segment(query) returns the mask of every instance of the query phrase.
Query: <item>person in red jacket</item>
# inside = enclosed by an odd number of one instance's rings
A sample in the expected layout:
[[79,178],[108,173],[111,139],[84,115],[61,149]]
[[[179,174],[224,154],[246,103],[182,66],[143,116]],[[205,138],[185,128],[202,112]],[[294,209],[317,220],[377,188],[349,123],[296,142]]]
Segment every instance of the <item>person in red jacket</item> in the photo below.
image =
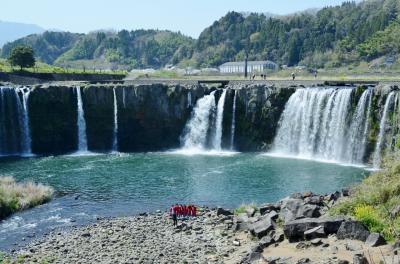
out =
[[197,210],[196,206],[193,205],[192,207],[193,209],[193,217],[196,217],[197,215]]

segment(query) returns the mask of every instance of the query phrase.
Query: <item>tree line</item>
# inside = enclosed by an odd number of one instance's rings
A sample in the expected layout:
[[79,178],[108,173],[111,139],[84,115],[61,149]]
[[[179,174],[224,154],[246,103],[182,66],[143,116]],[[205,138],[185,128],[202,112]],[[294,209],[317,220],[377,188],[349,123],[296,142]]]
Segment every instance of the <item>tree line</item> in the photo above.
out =
[[283,65],[293,66],[298,64],[316,68],[325,67],[335,67],[364,60],[368,61],[382,56],[395,54],[399,52],[398,36],[400,35],[400,24],[399,15],[400,5],[398,0],[367,0],[360,3],[349,1],[337,6],[324,8],[315,13],[304,12],[288,16],[270,16],[254,13],[246,14],[235,12],[230,12],[204,30],[196,40],[177,32],[154,30],[138,30],[132,31],[122,30],[118,32],[102,31],[85,34],[79,34],[64,32],[48,32],[38,35],[32,35],[7,44],[2,48],[1,57],[8,57],[12,49],[20,44],[32,47],[38,59],[49,64],[64,65],[71,61],[88,60],[98,60],[119,65],[127,65],[131,68],[159,68],[169,64],[200,67],[215,67],[225,62],[243,60],[247,55],[250,60],[271,60]]

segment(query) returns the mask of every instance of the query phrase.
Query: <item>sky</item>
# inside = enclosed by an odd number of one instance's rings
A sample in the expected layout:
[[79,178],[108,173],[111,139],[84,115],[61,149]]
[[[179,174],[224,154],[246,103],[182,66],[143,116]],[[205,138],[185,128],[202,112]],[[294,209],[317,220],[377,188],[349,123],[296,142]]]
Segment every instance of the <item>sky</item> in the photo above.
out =
[[304,10],[310,8],[319,8],[327,6],[340,4],[344,0],[139,0],[32,0],[0,0],[1,15],[0,20],[25,23],[36,24],[46,29],[56,29],[83,33],[100,29],[113,29],[117,30],[124,29],[168,29],[174,31],[179,31],[185,34],[196,38],[204,28],[209,26],[229,11],[248,12],[267,12],[282,15]]

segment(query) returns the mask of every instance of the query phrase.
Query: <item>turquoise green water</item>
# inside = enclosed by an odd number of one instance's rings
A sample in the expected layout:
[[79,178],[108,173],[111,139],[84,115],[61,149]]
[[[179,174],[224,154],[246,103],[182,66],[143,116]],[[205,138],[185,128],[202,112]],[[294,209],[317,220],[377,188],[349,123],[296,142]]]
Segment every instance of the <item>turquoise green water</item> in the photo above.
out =
[[18,239],[33,233],[37,235],[55,228],[88,223],[97,217],[131,215],[146,211],[164,210],[174,203],[192,203],[203,205],[233,208],[243,203],[259,203],[276,201],[294,192],[302,192],[308,190],[318,193],[326,193],[335,191],[359,181],[369,173],[363,169],[310,161],[279,158],[256,154],[214,155],[200,155],[188,156],[169,153],[148,153],[140,154],[103,155],[89,156],[66,156],[22,159],[0,158],[0,175],[12,175],[18,180],[32,180],[53,186],[58,195],[51,203],[13,216],[0,224],[0,248],[9,248],[12,243],[19,243]]

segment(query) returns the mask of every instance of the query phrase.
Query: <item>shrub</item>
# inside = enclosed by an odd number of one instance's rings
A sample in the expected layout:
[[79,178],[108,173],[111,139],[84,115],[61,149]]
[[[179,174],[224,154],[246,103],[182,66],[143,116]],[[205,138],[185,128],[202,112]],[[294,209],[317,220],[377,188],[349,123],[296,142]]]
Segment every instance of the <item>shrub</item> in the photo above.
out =
[[48,202],[51,198],[54,192],[52,188],[41,184],[36,184],[32,182],[17,183],[12,177],[0,177],[0,219],[6,217],[14,212],[26,209]]
[[355,218],[359,221],[366,225],[370,231],[375,232],[382,232],[384,228],[384,226],[380,219],[382,219],[381,218],[376,211],[372,206],[364,205],[363,206],[359,206],[355,208],[354,213]]
[[256,210],[258,209],[255,203],[252,203],[248,204],[241,204],[239,208],[234,209],[234,214],[237,215],[242,213],[246,213],[246,210],[249,208],[254,208]]

